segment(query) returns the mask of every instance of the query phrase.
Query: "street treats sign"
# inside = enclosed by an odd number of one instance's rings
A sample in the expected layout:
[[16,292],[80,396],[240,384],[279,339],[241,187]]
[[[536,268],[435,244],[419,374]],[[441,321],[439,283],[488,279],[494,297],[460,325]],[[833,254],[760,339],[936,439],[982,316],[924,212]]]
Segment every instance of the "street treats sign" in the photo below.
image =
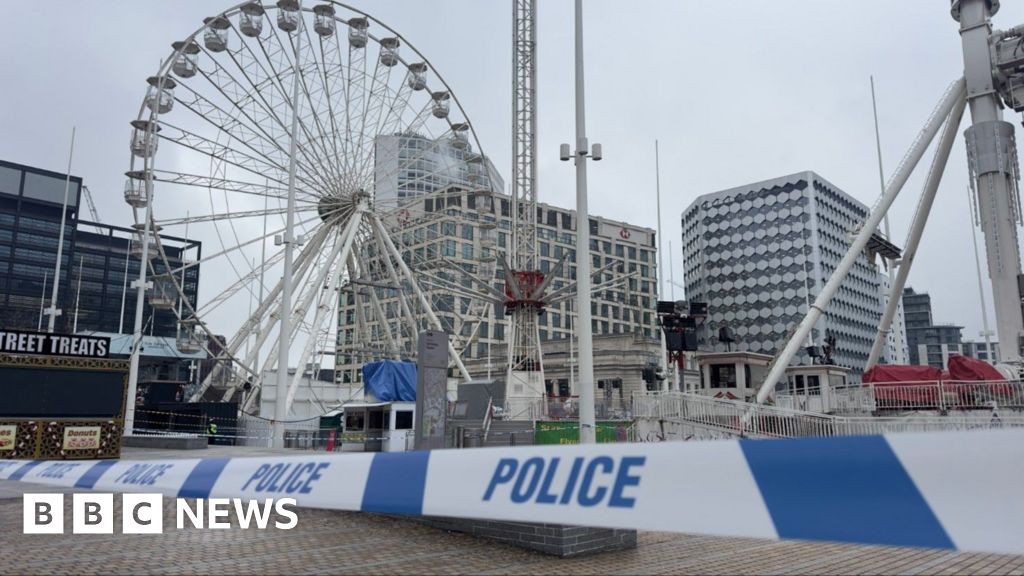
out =
[[0,330],[0,353],[42,355],[81,358],[107,358],[110,350],[110,339],[106,337],[42,333],[12,330]]
[[95,450],[100,449],[101,427],[97,426],[83,426],[79,427],[65,427],[63,439],[63,450]]
[[17,431],[17,425],[0,425],[0,452],[13,450],[15,443]]

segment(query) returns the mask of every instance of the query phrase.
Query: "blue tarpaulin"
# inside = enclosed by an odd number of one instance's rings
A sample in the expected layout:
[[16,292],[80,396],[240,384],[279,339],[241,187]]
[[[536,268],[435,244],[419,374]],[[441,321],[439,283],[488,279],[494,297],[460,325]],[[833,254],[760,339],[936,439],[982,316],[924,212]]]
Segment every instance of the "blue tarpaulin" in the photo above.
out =
[[417,367],[415,363],[389,360],[366,363],[363,367],[364,394],[373,396],[379,401],[383,402],[402,401],[416,401]]

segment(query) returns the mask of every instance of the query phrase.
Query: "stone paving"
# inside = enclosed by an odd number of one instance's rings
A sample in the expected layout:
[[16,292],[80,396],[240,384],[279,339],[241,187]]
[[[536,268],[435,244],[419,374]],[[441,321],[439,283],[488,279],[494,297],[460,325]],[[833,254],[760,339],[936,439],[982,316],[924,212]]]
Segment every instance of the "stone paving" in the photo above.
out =
[[[299,509],[299,524],[294,530],[177,530],[171,500],[167,501],[163,535],[21,535],[22,492],[53,491],[51,487],[0,481],[0,574],[197,574],[575,574],[1003,574],[1024,576],[1024,556],[958,553],[945,551],[857,546],[824,543],[788,542],[640,532],[638,549],[567,559],[560,559],[457,533],[449,533],[397,518],[364,514],[308,509]],[[124,458],[162,457],[161,451],[125,451]],[[66,498],[66,527],[70,533],[70,498]],[[195,457],[198,451],[177,452],[175,457]],[[222,456],[213,450],[198,452],[204,456]],[[281,452],[254,450],[252,454]]]

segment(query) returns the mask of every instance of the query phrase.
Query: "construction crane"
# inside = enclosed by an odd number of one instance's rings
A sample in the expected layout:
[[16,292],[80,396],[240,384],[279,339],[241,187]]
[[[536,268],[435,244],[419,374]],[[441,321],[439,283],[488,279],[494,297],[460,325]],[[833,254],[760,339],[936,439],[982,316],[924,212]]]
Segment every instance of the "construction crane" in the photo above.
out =
[[97,225],[101,223],[101,221],[90,191],[88,187],[83,185],[82,188],[84,198],[93,223],[97,224],[94,228],[100,233],[105,233],[102,227]]

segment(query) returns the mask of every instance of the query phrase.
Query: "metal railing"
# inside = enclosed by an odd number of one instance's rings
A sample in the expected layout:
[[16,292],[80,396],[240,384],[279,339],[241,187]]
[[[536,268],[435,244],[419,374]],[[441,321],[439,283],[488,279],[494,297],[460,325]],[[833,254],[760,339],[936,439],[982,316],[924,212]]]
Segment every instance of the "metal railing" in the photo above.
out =
[[897,383],[871,383],[858,386],[830,389],[811,388],[798,391],[788,390],[776,392],[776,405],[799,410],[819,410],[825,412],[845,414],[864,412],[931,410],[937,411],[991,409],[994,405],[1000,408],[1024,409],[1024,381],[962,381],[946,380]]
[[[495,417],[504,420],[579,420],[579,399],[575,396],[564,398],[506,399],[500,411],[495,411]],[[633,419],[632,402],[628,399],[602,399],[595,400],[595,416],[597,420],[629,420]]]
[[740,436],[769,438],[882,434],[897,432],[917,432],[1002,427],[1024,427],[1024,416],[1014,411],[964,412],[943,416],[933,415],[916,415],[900,417],[836,416],[775,406],[759,405],[736,400],[713,398],[696,394],[673,392],[635,393],[633,399],[634,414],[639,418],[652,418],[690,423],[725,431]]

